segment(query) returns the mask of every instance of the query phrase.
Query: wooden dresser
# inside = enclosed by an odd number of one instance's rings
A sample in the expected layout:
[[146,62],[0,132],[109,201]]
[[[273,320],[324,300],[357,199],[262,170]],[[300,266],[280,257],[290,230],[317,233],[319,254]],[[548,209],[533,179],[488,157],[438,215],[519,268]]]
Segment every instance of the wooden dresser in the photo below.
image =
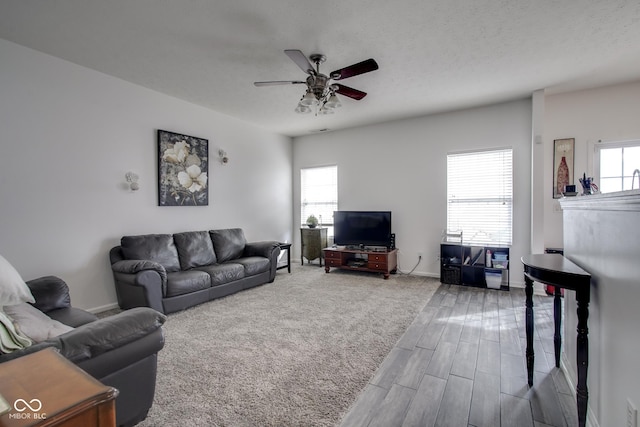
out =
[[119,392],[115,389],[104,385],[63,357],[53,347],[0,364],[0,393],[10,406],[10,411],[0,416],[0,427],[36,426],[43,427],[53,426],[76,427],[112,427],[116,424],[115,400]]

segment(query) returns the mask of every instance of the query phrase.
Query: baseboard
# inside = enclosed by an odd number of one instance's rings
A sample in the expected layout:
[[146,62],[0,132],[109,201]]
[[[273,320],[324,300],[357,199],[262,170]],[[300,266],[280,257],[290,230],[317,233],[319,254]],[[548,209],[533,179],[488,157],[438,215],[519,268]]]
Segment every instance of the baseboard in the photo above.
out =
[[[563,351],[561,358],[560,368],[569,386],[572,393],[573,398],[575,399],[577,398],[576,391],[576,386],[573,382],[568,373],[566,357]],[[586,427],[600,427],[598,422],[596,418],[591,409],[590,405],[588,404],[587,410],[587,414]]]
[[118,303],[110,303],[112,304],[108,304],[101,306],[85,310],[93,314],[97,314],[106,311],[118,308],[119,307]]
[[440,278],[440,274],[431,273],[427,272],[419,271],[414,271],[411,273],[398,270],[398,274],[403,275],[410,275],[414,276],[427,277],[439,279]]

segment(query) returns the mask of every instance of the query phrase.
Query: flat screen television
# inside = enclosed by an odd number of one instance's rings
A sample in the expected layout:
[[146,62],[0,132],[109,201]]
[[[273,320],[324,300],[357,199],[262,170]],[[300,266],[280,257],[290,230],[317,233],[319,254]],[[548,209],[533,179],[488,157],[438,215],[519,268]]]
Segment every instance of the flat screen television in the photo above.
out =
[[334,244],[341,246],[383,246],[389,248],[391,245],[391,211],[334,211]]

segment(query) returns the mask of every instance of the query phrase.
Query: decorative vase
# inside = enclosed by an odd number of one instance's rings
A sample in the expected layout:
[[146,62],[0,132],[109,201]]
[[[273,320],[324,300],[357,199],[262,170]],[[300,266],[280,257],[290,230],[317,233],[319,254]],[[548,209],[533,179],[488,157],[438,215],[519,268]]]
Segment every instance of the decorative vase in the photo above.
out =
[[565,189],[565,186],[570,184],[569,181],[569,171],[565,156],[563,156],[557,170],[557,179],[556,194],[560,195],[564,193]]
[[308,223],[310,224],[307,224],[309,228],[316,228],[317,225],[315,224]]

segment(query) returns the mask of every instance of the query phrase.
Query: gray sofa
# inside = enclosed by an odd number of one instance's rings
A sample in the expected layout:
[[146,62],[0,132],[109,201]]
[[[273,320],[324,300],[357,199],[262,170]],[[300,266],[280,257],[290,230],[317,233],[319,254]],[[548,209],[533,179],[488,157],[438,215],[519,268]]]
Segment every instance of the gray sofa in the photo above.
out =
[[121,237],[121,245],[111,249],[110,258],[119,306],[123,309],[146,306],[166,314],[174,312],[249,288],[274,281],[280,249],[278,242],[268,241],[248,243],[241,228],[206,231],[193,231],[171,234],[153,234]]
[[164,346],[163,324],[167,317],[149,308],[138,308],[100,319],[87,311],[71,306],[68,285],[61,279],[54,276],[47,276],[26,282],[35,300],[33,306],[51,318],[75,329],[32,345],[24,349],[0,355],[0,363],[20,357],[53,346],[66,358],[103,383],[120,390],[116,401],[116,426],[130,427],[145,419],[154,399],[157,367],[157,354]]

